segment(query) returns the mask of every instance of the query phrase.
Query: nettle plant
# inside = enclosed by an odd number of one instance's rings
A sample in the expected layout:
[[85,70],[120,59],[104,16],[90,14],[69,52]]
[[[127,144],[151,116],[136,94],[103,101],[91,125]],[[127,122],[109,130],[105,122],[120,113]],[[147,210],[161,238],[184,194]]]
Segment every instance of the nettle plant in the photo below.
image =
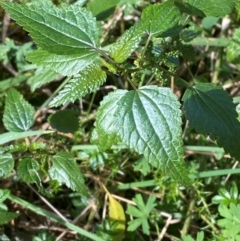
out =
[[[196,84],[190,84],[175,74],[179,61],[179,55],[185,62],[194,57],[194,50],[190,42],[197,36],[198,32],[194,27],[185,25],[189,16],[224,16],[233,10],[235,2],[231,0],[219,1],[210,1],[204,0],[198,1],[189,0],[185,1],[169,1],[150,5],[143,10],[139,21],[131,27],[115,42],[109,46],[100,46],[100,31],[96,19],[90,11],[78,5],[57,7],[48,2],[32,3],[28,5],[0,1],[0,4],[11,17],[27,31],[39,48],[27,55],[26,60],[44,68],[41,70],[52,77],[60,75],[68,77],[68,81],[50,103],[49,107],[56,107],[75,101],[89,93],[96,91],[106,80],[108,72],[124,79],[130,84],[132,90],[118,89],[105,96],[98,110],[95,123],[95,128],[92,134],[92,143],[97,144],[101,151],[109,149],[112,145],[121,142],[138,153],[143,155],[150,164],[173,178],[182,185],[190,185],[188,173],[183,160],[182,119],[181,102],[170,87],[171,76],[176,83],[186,88],[183,98],[183,113],[191,126],[198,132],[209,136],[228,153],[234,158],[240,158],[240,125],[232,99],[222,87],[209,83],[193,82]],[[12,89],[8,93],[5,110],[5,126],[10,131],[16,131],[14,127],[9,127],[10,123],[16,123],[16,118],[8,118],[21,97],[16,90]],[[68,153],[60,153],[53,157],[53,166],[50,172],[51,177],[59,179],[63,182],[59,176],[61,163],[74,163],[74,158]],[[21,119],[23,126],[18,131],[25,131],[31,127],[33,120],[28,122],[29,116],[33,116],[34,112],[32,108],[22,108],[26,118]],[[79,179],[75,166],[69,167],[68,174]],[[78,187],[65,180],[73,189],[81,191],[83,187]]]

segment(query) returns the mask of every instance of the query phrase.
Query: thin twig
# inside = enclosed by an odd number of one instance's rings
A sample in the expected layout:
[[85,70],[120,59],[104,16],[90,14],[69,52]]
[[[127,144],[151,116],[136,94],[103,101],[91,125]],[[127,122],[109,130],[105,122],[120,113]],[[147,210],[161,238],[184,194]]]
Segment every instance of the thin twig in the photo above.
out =
[[33,187],[27,184],[28,187],[36,194],[37,194],[37,195],[50,209],[55,213],[63,220],[67,222],[69,222],[54,206],[52,206],[50,202],[36,191]]

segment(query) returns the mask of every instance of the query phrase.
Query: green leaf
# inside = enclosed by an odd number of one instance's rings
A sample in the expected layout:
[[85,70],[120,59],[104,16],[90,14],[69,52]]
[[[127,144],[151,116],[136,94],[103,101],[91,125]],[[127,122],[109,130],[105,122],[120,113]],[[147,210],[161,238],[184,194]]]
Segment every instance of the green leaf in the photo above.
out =
[[[204,232],[202,231],[200,232],[198,232],[197,235],[196,241],[204,241]],[[195,239],[193,239],[190,235],[187,235],[182,237],[183,239],[183,241],[195,241]]]
[[233,35],[227,48],[227,60],[230,62],[240,65],[240,54],[239,56],[240,48],[240,28],[236,29]]
[[114,11],[115,7],[116,7],[120,0],[100,0],[102,1],[96,0],[91,0],[87,5],[87,10],[92,12],[93,16],[95,16],[96,17],[98,21],[102,21],[109,17]]
[[169,30],[179,23],[178,22],[181,16],[179,9],[174,5],[172,1],[168,1],[163,3],[159,4],[150,5],[146,8],[143,10],[141,18],[142,23],[145,27],[146,30],[149,35],[154,36],[158,36]]
[[0,203],[2,203],[7,199],[10,194],[10,190],[8,189],[3,189],[5,190],[1,189],[0,190]]
[[52,162],[52,166],[49,171],[49,176],[50,174],[51,179],[56,180],[60,183],[64,183],[65,184],[73,190],[76,191],[85,196],[88,196],[88,191],[84,183],[83,175],[80,170],[75,160],[71,154],[64,152],[60,152],[53,157]]
[[238,200],[238,199],[239,195],[238,197],[239,192],[238,194],[238,188],[236,184],[237,183],[233,183],[231,189],[230,190],[230,194],[233,199]]
[[76,54],[66,55],[60,55],[52,53],[50,53],[47,51],[41,49],[37,49],[39,50],[34,51],[27,55],[26,59],[31,62],[35,63],[36,65],[45,67],[46,68],[56,72],[64,76],[71,76],[75,75],[88,66],[94,62],[98,55],[98,53],[96,52],[91,51],[87,50],[81,50],[81,52]]
[[111,235],[114,241],[122,241],[125,233],[126,223],[126,219],[124,210],[122,206],[117,200],[113,198],[111,194],[107,191],[107,192],[109,199],[109,219],[111,222],[115,222],[116,224],[115,226],[111,228],[112,235]]
[[181,126],[181,111],[179,110],[180,104],[176,96],[172,92],[170,88],[162,88],[155,86],[145,86],[136,91],[128,91],[117,103],[118,107],[115,112],[115,116],[116,120],[114,124],[118,135],[122,141],[139,153],[144,155],[152,165],[162,169],[164,173],[167,173],[184,185],[188,185],[189,181],[183,159],[183,152],[181,134],[182,131]]
[[95,125],[96,127],[96,132],[93,133],[93,136],[91,140],[92,143],[97,144],[100,150],[103,151],[110,148],[112,145],[117,143],[118,142],[118,138],[116,134],[116,129],[114,125],[113,124],[115,120],[115,116],[114,115],[118,106],[117,105],[118,101],[122,98],[127,91],[125,90],[117,90],[113,92],[112,92],[106,96],[104,98],[100,105],[100,106],[97,113]]
[[141,194],[137,194],[133,200],[136,203],[137,207],[137,208],[131,205],[129,205],[127,210],[126,213],[135,217],[135,219],[131,221],[128,222],[128,231],[133,231],[137,229],[142,224],[143,232],[144,233],[148,235],[150,234],[149,230],[150,228],[147,220],[149,217],[152,210],[156,205],[155,200],[156,200],[156,196],[152,195],[150,195],[146,204],[145,205]]
[[17,85],[25,81],[25,79],[26,81],[28,77],[25,75],[21,75],[19,74],[18,76],[11,78],[10,78],[3,80],[0,81],[0,91],[3,91],[9,88]]
[[50,102],[50,106],[55,106],[63,105],[70,102],[74,102],[75,100],[80,98],[91,92],[92,92],[96,91],[99,87],[101,85],[105,82],[106,78],[106,72],[102,70],[99,66],[95,65],[91,65],[83,70],[80,74],[79,76],[75,76],[75,78],[71,79],[64,88],[64,89],[59,92],[58,96],[57,96]]
[[8,90],[6,99],[4,112],[3,119],[4,125],[7,130],[16,132],[20,132],[28,130],[33,124],[34,122],[34,115],[35,111],[33,107],[26,101],[24,100],[22,95],[16,90],[12,88]]
[[189,15],[197,16],[201,17],[205,17],[206,15],[205,16],[204,12],[197,8],[193,6],[188,3],[186,3],[179,1],[174,1],[174,4],[178,7],[180,11]]
[[183,236],[182,239],[184,241],[196,241],[189,235],[185,235],[187,236]]
[[19,176],[24,182],[29,183],[35,183],[39,186],[41,186],[41,179],[38,172],[39,170],[39,163],[34,160],[30,158],[25,158],[21,160],[18,166],[18,174]]
[[12,155],[10,153],[6,153],[1,155],[0,156],[0,177],[8,177],[12,171],[14,167],[14,161]]
[[1,0],[0,4],[11,16],[18,24],[22,25],[24,29],[30,33],[30,35],[41,48],[50,52],[61,55],[81,53],[82,50],[87,49],[91,50],[97,47],[98,43],[98,30],[95,19],[90,12],[79,6],[73,6],[73,5],[61,7],[57,7],[45,2],[34,2],[30,5],[26,5],[14,3],[2,2]]
[[156,167],[161,168],[163,172],[169,174],[184,185],[189,185],[189,179],[184,165],[183,156],[183,145],[181,137],[181,111],[179,110],[180,104],[175,96],[169,88],[160,88],[156,86],[145,86],[136,91],[122,91],[118,90],[105,97],[99,109],[96,122],[96,128],[99,140],[99,146],[104,150],[110,147],[120,140],[140,154],[143,154],[150,163]]
[[186,2],[190,4],[196,8],[204,12],[206,16],[224,17],[226,15],[230,14],[232,11],[234,7],[236,1],[234,0],[210,0],[212,1],[206,0],[187,0]]
[[134,165],[134,171],[140,171],[145,177],[149,172],[150,174],[151,169],[148,161],[145,157],[141,157]]
[[31,90],[32,92],[43,85],[52,81],[60,75],[51,69],[39,67],[35,72],[34,75],[29,78],[28,81],[27,81],[31,88]]
[[208,30],[211,30],[214,26],[219,21],[219,17],[208,16],[208,17],[203,18],[202,21],[202,27]]
[[49,118],[49,122],[52,128],[56,129],[58,131],[66,133],[73,133],[78,130],[79,126],[78,113],[79,115],[78,111],[69,109],[70,110],[66,109],[67,110],[62,110],[58,111],[50,116]]
[[140,24],[136,24],[126,31],[124,33],[117,42],[113,44],[110,50],[110,55],[114,60],[117,63],[121,63],[125,61],[138,46],[141,40],[141,37],[144,32],[143,26]]
[[186,91],[183,97],[184,105],[184,109],[186,117],[189,121],[190,126],[194,127],[197,132],[207,135],[209,135],[214,139],[216,138],[218,144],[225,149],[226,152],[231,154],[232,157],[239,159],[240,157],[240,123],[237,119],[238,115],[233,104],[232,99],[227,92],[222,89],[222,87],[212,84],[202,83],[198,83],[192,88]]
[[15,140],[27,137],[34,136],[36,135],[37,136],[44,134],[48,134],[54,132],[52,131],[45,131],[39,130],[41,131],[34,131],[18,132],[8,132],[0,135],[0,145],[2,145],[14,140]]
[[236,236],[240,237],[239,235],[240,233],[240,204],[236,205],[232,203],[230,203],[229,209],[227,206],[223,205],[219,205],[218,212],[219,210],[220,215],[224,217],[223,219],[218,220],[217,224],[222,228],[221,232],[222,232],[224,237],[227,238],[236,238]]
[[13,219],[17,218],[19,215],[19,214],[11,212],[3,211],[5,210],[0,210],[0,225],[2,225],[12,220]]

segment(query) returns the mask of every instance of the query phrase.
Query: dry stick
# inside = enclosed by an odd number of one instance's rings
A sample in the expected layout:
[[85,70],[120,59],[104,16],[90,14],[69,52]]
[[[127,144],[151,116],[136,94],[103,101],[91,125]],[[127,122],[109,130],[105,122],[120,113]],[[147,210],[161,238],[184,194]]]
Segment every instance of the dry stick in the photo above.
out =
[[[85,214],[86,216],[87,211],[91,208],[93,207],[93,203],[91,202],[76,218],[70,223],[75,224],[84,216]],[[56,241],[58,241],[66,235],[69,231],[66,230],[60,234],[56,239]]]
[[76,234],[76,232],[69,230],[68,229],[54,226],[53,227],[51,226],[43,225],[33,226],[33,224],[29,222],[26,222],[22,223],[18,223],[18,228],[23,229],[27,229],[28,233],[30,231],[36,231],[36,230],[38,231],[42,229],[44,229],[50,231],[59,232],[63,232],[65,231],[71,234]]
[[167,217],[167,221],[164,227],[163,227],[158,239],[158,241],[161,241],[162,240],[164,236],[167,231],[168,227],[170,224],[172,219],[172,215],[168,213],[164,212],[159,213],[161,214],[161,216]]
[[36,194],[37,194],[37,195],[50,209],[55,213],[63,220],[67,222],[69,222],[60,212],[51,205],[47,199],[46,199],[41,195],[31,186],[27,184],[28,187]]
[[161,216],[166,217],[168,218],[164,227],[163,228],[161,233],[159,237],[159,241],[163,239],[163,237],[167,236],[166,235],[167,229],[169,225],[178,223],[182,220],[180,219],[172,219],[172,215],[168,213],[164,212],[160,212]]
[[[10,16],[7,12],[6,14],[5,12],[3,20],[2,33],[2,43],[4,43],[7,36],[8,29],[10,24],[10,20],[11,20]],[[14,69],[10,62],[8,63],[3,65],[4,68],[11,74],[15,77],[18,75],[18,72],[15,70]]]
[[7,12],[6,14],[5,12],[3,20],[2,33],[2,43],[4,43],[7,36],[8,29],[10,24],[10,16]]
[[[228,174],[223,184],[225,185],[229,178],[230,178],[231,174]],[[232,168],[233,169],[235,169],[239,162],[240,161],[236,161]]]
[[113,14],[113,18],[110,19],[107,23],[103,25],[103,27],[105,30],[105,32],[104,32],[102,37],[100,41],[102,45],[102,43],[106,40],[106,38],[109,34],[109,33],[114,26],[116,26],[116,24],[122,17],[124,8],[126,7],[124,6],[121,7],[116,9],[114,15]]
[[171,76],[171,89],[173,93],[174,91],[174,76]]

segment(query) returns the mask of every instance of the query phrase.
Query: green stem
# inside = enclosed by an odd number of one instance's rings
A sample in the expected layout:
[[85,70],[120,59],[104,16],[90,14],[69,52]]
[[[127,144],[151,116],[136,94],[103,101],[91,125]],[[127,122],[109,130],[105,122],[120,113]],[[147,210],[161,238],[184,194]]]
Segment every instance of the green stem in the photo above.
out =
[[204,216],[206,215],[201,214],[201,217],[203,221],[204,221],[212,228],[215,233],[219,233],[219,230],[215,227],[213,223]]
[[189,207],[187,213],[187,218],[185,220],[181,233],[181,237],[182,237],[188,233],[190,227],[192,216],[193,211],[195,206],[196,199],[195,198],[190,202]]
[[103,56],[110,62],[115,66],[116,64],[103,50],[96,48],[95,50],[101,54]]
[[88,116],[90,112],[94,101],[96,95],[96,91],[94,92],[93,93],[92,98],[91,98],[87,112],[87,114]]
[[218,84],[219,81],[218,80],[219,75],[221,66],[222,64],[222,58],[223,50],[224,49],[220,48],[219,53],[219,55],[217,59],[215,64],[214,71],[212,79],[212,83],[217,84]]
[[[194,174],[188,174],[189,178],[194,179],[201,178],[205,178],[209,177],[226,175],[233,174],[239,174],[240,172],[240,168],[236,168],[238,169],[231,169],[215,170],[211,171],[201,172]],[[115,187],[119,190],[122,190],[136,188],[141,188],[146,187],[155,186],[156,184],[155,180],[146,180],[148,181],[135,182],[123,184],[121,184]]]
[[104,240],[93,234],[88,232],[85,230],[69,222],[67,222],[58,217],[52,213],[48,211],[38,207],[32,204],[27,202],[24,200],[17,197],[13,195],[9,195],[8,198],[9,199],[14,202],[21,205],[30,210],[38,214],[48,218],[53,221],[63,225],[64,226],[65,226],[71,230],[78,233],[95,241],[104,241]]
[[72,77],[67,77],[69,78],[66,78],[63,82],[54,92],[42,105],[39,109],[40,110],[41,110],[48,106],[48,105],[52,100],[58,93],[67,83],[71,78]]
[[151,35],[149,35],[143,50],[141,56],[139,63],[140,67],[142,67],[143,60],[147,49],[151,39]]
[[137,91],[137,89],[133,83],[128,77],[127,79],[128,81],[134,90]]
[[174,74],[165,69],[160,66],[158,66],[158,68],[172,76],[176,78],[176,79],[175,81],[179,83],[181,85],[187,88],[191,88],[192,86],[192,85],[188,83],[188,82]]

